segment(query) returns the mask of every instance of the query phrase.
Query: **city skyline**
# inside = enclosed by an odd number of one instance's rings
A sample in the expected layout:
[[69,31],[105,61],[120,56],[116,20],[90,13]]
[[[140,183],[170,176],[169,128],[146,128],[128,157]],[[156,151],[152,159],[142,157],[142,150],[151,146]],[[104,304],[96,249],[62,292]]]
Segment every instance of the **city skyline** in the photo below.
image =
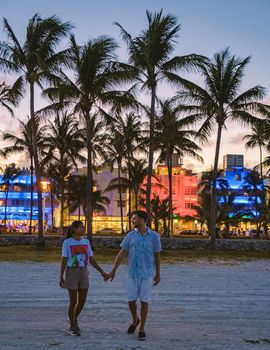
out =
[[[171,1],[165,5],[160,1],[139,2],[131,1],[127,3],[121,0],[114,4],[107,1],[101,1],[97,3],[77,1],[75,5],[72,1],[47,2],[29,0],[26,4],[16,0],[5,2],[1,5],[1,16],[6,17],[18,37],[22,40],[28,20],[37,12],[43,17],[57,14],[63,21],[70,21],[77,27],[73,30],[79,43],[84,43],[89,39],[102,34],[110,35],[118,41],[120,47],[118,51],[119,59],[125,61],[127,57],[125,44],[121,40],[118,29],[113,24],[114,20],[120,23],[134,36],[144,29],[146,22],[145,10],[158,11],[163,7],[164,13],[174,14],[181,25],[181,30],[174,54],[182,55],[192,53],[202,54],[211,57],[215,53],[229,46],[232,54],[243,57],[251,55],[251,63],[248,65],[244,79],[243,90],[258,84],[267,87],[267,96],[265,101],[269,103],[270,71],[268,60],[270,56],[270,48],[266,45],[267,40],[270,4],[267,0],[262,0],[255,2],[241,0],[221,2],[211,0],[199,1]],[[247,168],[258,164],[258,150],[250,150],[246,152],[241,138],[250,130],[239,125],[230,123],[223,137],[219,162],[221,166],[224,155],[230,153],[244,154]],[[192,159],[184,158],[184,166],[198,172],[209,168],[213,163],[215,135],[214,133],[208,144],[204,144],[202,155],[205,160],[203,166]],[[3,132],[16,130],[16,121],[0,108],[1,123],[6,125],[0,129]],[[25,120],[29,110],[27,98],[15,110],[15,116]],[[169,96],[172,90],[166,86],[162,86],[159,90],[159,96],[164,98]],[[12,78],[0,73],[0,80],[5,79],[8,83],[12,82]],[[199,79],[198,75],[190,74],[188,78],[198,83]],[[20,166],[27,165],[22,158],[15,158]],[[37,107],[45,105],[46,101],[38,100]],[[0,40],[6,40],[4,32],[0,31]],[[2,159],[0,164],[10,163],[9,158],[5,163]]]

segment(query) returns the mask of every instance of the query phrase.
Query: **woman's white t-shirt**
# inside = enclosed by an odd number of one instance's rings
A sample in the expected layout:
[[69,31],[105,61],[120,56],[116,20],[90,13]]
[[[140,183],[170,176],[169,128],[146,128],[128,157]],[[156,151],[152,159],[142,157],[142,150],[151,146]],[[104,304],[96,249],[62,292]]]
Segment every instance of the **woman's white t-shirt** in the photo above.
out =
[[67,238],[69,239],[64,240],[62,248],[62,257],[67,257],[67,266],[70,267],[85,267],[88,265],[88,261],[90,256],[93,256],[93,254],[89,240],[85,238],[81,238],[81,240],[76,240],[72,238]]

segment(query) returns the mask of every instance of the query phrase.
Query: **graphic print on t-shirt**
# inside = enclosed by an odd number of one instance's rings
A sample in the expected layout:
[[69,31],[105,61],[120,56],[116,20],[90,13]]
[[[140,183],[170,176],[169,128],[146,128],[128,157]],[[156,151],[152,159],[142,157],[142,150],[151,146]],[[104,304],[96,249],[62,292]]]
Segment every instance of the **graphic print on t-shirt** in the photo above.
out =
[[88,245],[84,244],[80,245],[71,245],[70,247],[70,251],[72,258],[71,267],[86,266],[87,266],[88,256]]

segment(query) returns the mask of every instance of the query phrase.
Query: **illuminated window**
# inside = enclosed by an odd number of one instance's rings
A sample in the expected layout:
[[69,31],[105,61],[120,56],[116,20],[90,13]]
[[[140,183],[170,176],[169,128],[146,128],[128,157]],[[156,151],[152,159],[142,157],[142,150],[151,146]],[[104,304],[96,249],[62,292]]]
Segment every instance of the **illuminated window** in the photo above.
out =
[[191,209],[194,204],[195,203],[185,202],[185,209]]
[[191,187],[185,187],[184,192],[185,195],[196,195],[197,193],[197,188]]

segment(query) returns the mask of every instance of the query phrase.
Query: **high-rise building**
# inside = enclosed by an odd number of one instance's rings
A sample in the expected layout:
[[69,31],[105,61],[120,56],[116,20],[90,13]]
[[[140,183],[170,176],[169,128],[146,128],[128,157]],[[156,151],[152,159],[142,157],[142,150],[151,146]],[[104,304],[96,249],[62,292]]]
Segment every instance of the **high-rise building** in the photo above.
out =
[[227,154],[223,156],[223,169],[233,168],[238,167],[244,167],[244,156],[240,154]]

